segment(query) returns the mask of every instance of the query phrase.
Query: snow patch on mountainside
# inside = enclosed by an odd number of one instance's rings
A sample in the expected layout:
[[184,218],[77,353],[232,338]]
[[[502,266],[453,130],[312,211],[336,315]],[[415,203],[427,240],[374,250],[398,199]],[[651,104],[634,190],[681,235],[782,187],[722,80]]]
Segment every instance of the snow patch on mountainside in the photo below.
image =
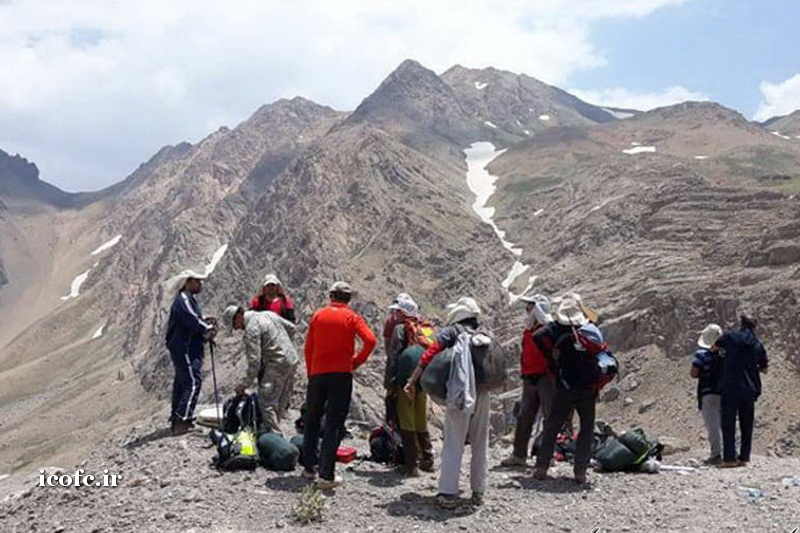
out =
[[89,273],[91,269],[87,269],[86,271],[79,275],[74,278],[71,284],[70,292],[68,295],[60,297],[63,302],[70,299],[79,296],[81,287],[88,277]]
[[[505,239],[506,232],[500,229],[494,221],[495,207],[486,207],[490,197],[496,190],[495,184],[497,177],[490,174],[486,168],[495,158],[502,154],[505,150],[496,150],[494,144],[487,142],[476,142],[463,151],[466,156],[467,168],[466,179],[469,189],[475,194],[476,198],[472,206],[474,211],[483,222],[491,226],[504,247],[513,255],[518,258],[522,255],[522,248]],[[514,293],[510,288],[518,278],[530,270],[530,266],[516,259],[506,278],[501,284],[509,295],[510,305],[515,302],[532,288],[536,276],[530,276],[527,285],[523,291],[518,294]]]
[[113,247],[118,244],[121,239],[122,235],[120,234],[100,246],[90,253],[90,255],[97,255]]

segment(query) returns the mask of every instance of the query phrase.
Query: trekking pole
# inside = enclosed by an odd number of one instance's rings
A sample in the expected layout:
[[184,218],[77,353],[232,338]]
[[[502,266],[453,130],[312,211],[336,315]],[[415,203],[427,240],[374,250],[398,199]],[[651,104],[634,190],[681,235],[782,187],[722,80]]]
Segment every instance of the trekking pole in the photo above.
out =
[[219,394],[217,384],[215,368],[215,361],[214,354],[215,342],[212,338],[209,342],[210,354],[211,358],[212,376],[214,389],[215,405],[215,414],[218,419],[218,428],[221,432],[223,428],[223,419],[222,415],[220,411],[219,400]]

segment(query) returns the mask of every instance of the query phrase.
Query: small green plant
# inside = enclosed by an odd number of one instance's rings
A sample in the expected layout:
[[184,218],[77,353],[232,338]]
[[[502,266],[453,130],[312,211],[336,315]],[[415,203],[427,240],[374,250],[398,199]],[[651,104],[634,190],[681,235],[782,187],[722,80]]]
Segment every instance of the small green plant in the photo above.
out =
[[325,507],[325,499],[321,491],[312,485],[310,485],[301,492],[298,504],[292,509],[291,518],[298,524],[305,525],[315,522],[321,522],[323,519],[323,514]]

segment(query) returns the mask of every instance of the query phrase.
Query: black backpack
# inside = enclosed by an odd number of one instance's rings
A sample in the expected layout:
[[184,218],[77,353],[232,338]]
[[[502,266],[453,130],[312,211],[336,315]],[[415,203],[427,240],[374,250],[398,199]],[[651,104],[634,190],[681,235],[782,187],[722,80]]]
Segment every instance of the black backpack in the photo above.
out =
[[393,465],[394,464],[402,464],[404,461],[404,451],[399,437],[396,431],[389,426],[379,426],[372,430],[369,438],[370,452],[370,460],[375,462]]
[[238,395],[233,397],[226,401],[223,407],[223,432],[230,434],[234,434],[245,428],[250,428],[257,432],[264,430],[263,417],[256,392],[249,395]]

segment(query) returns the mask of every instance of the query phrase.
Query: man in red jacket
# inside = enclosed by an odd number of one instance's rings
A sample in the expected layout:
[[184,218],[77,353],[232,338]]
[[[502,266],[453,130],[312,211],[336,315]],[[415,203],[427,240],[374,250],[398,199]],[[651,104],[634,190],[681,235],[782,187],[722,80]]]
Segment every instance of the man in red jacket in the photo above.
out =
[[526,304],[526,320],[522,341],[521,364],[521,376],[523,388],[520,408],[515,429],[514,448],[512,455],[502,461],[501,466],[526,466],[528,457],[528,447],[537,413],[541,413],[543,421],[547,419],[553,394],[553,377],[549,370],[549,365],[545,356],[533,340],[533,335],[551,321],[549,299],[543,295],[538,294],[519,299]]
[[[377,339],[362,316],[352,310],[348,305],[354,293],[349,284],[340,281],[333,284],[329,290],[330,304],[315,313],[310,322],[304,349],[308,381],[306,400],[307,411],[304,439],[304,455],[305,469],[303,475],[308,479],[315,479],[318,464],[320,479],[316,481],[317,487],[324,490],[336,487],[341,483],[334,475],[336,452],[342,436],[341,430],[349,410],[353,385],[352,373],[367,360],[377,343]],[[362,346],[359,352],[355,354],[355,337],[360,339]],[[317,453],[321,428],[323,441]],[[322,416],[326,417],[324,427],[320,428]]]

